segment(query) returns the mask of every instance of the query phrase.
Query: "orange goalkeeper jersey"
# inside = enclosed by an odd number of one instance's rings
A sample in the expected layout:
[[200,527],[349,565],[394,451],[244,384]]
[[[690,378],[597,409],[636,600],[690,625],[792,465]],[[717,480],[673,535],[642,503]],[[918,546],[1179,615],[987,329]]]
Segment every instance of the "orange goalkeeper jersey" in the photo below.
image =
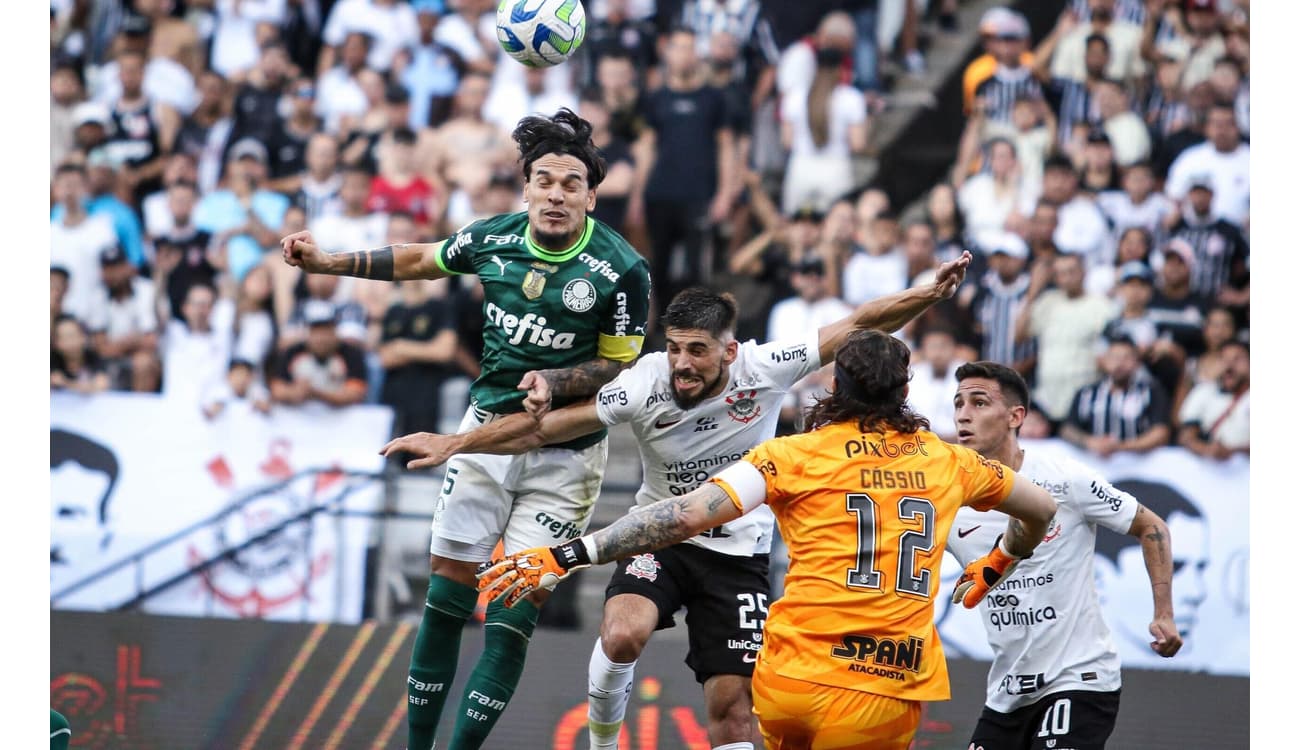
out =
[[942,700],[950,697],[946,664],[933,619],[933,602],[938,593],[940,566],[949,530],[959,507],[965,503],[983,511],[1000,504],[1010,493],[1015,473],[963,447],[945,443],[933,433],[861,433],[854,422],[840,422],[808,433],[768,440],[714,478],[744,511],[766,501],[774,512],[790,558],[784,594],[770,609],[759,659],[785,677],[910,700]]

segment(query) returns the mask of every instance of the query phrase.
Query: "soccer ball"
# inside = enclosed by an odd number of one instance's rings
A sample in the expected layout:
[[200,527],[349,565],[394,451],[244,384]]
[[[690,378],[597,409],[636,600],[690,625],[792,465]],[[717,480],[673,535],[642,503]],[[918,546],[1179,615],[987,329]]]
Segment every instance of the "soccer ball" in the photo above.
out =
[[502,49],[513,59],[530,67],[550,67],[564,62],[577,50],[585,36],[585,10],[580,0],[501,0],[497,10],[497,36]]

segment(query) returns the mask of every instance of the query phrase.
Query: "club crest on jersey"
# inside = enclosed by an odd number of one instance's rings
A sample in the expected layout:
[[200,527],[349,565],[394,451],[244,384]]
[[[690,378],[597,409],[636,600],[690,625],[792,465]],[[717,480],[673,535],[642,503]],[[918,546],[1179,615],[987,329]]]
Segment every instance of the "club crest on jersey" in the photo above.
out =
[[652,582],[656,580],[661,563],[657,561],[652,553],[638,554],[630,559],[626,571],[630,575]]
[[725,400],[729,406],[728,415],[732,420],[746,424],[761,414],[761,408],[756,401],[757,390],[744,390],[728,395]]
[[562,300],[565,307],[574,312],[582,313],[591,309],[596,302],[596,290],[592,283],[584,278],[577,278],[568,282],[564,287],[562,293]]
[[522,283],[521,288],[526,298],[530,300],[534,300],[541,296],[549,274],[557,271],[559,267],[541,263],[531,263],[531,269],[526,274]]

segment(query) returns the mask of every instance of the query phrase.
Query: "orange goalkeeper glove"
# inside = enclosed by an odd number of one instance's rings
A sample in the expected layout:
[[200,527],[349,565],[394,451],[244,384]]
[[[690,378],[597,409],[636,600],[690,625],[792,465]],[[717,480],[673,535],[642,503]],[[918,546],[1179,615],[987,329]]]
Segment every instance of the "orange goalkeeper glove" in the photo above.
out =
[[999,535],[991,551],[984,556],[969,563],[956,584],[951,600],[955,604],[959,602],[969,609],[974,609],[984,597],[1010,575],[1023,558],[1017,558],[1005,551],[1001,544],[1002,535]]
[[591,565],[590,554],[582,537],[558,546],[527,549],[480,566],[477,576],[479,591],[487,594],[490,599],[503,598],[504,606],[511,607],[521,599],[536,590],[553,590],[559,582],[574,571]]

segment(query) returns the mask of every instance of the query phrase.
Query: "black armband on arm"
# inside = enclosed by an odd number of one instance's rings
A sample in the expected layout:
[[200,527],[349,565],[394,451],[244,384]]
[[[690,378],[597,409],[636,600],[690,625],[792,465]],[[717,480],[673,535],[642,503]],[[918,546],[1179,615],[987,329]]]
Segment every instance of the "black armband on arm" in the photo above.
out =
[[394,276],[394,249],[392,245],[373,250],[357,251],[349,253],[351,264],[348,275],[355,277],[381,280],[392,281]]

